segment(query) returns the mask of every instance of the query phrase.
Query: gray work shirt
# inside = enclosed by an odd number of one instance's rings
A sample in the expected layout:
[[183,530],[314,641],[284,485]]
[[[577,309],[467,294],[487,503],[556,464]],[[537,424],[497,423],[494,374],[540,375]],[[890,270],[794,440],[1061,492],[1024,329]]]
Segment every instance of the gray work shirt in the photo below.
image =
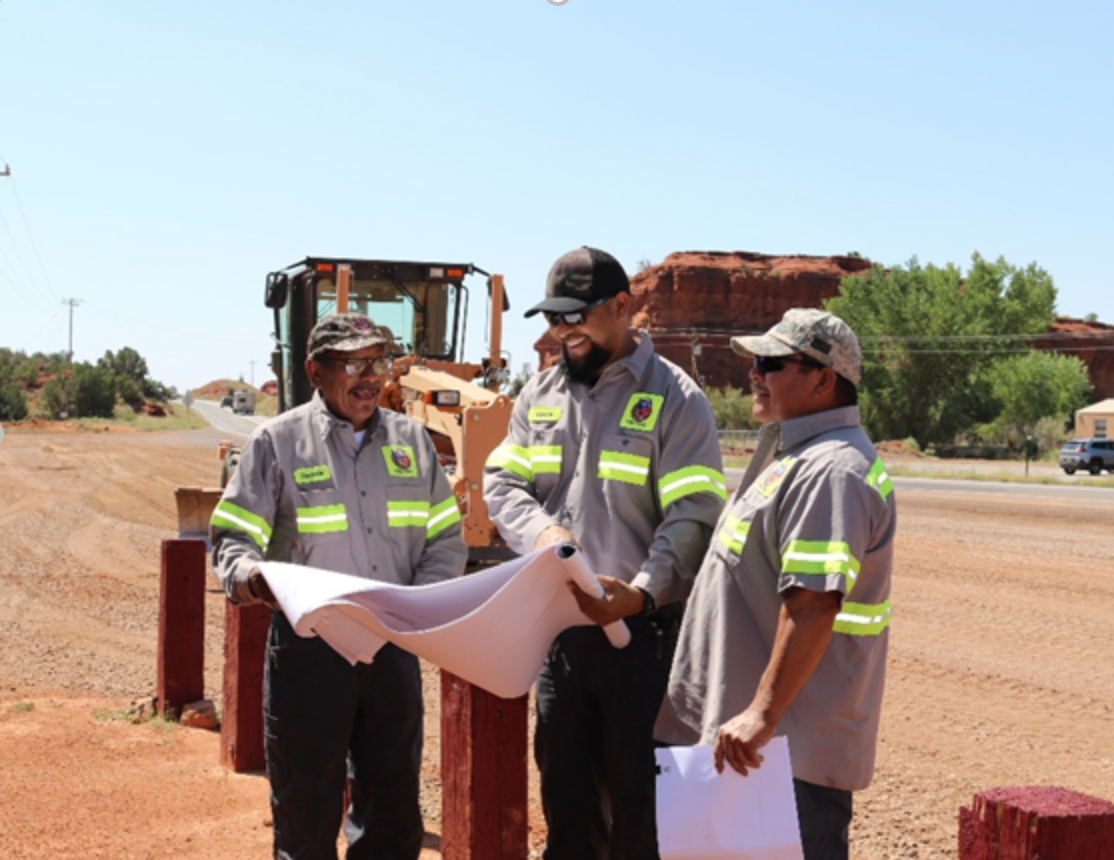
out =
[[896,509],[892,485],[871,442],[860,427],[857,407],[846,407],[766,426],[753,462],[721,518],[689,602],[665,699],[655,729],[656,739],[673,745],[714,744],[719,726],[749,707],[771,654],[784,592],[791,587],[838,592],[844,597],[831,640],[821,662],[782,717],[776,734],[788,736],[794,777],[811,783],[848,790],[865,789],[873,774],[887,650]]
[[232,603],[253,601],[246,585],[251,569],[263,560],[284,561],[401,585],[426,584],[462,574],[467,556],[459,508],[426,430],[407,416],[378,409],[359,450],[353,425],[332,415],[318,391],[310,402],[262,423],[247,440],[238,465],[212,517],[213,568]]
[[485,468],[484,495],[490,516],[509,545],[519,553],[531,552],[540,533],[558,524],[575,536],[593,570],[649,590],[658,605],[685,600],[727,493],[714,419],[707,397],[681,369],[654,353],[651,338],[639,330],[634,352],[606,367],[594,386],[572,381],[559,365],[531,377],[516,400],[506,441],[490,457]]

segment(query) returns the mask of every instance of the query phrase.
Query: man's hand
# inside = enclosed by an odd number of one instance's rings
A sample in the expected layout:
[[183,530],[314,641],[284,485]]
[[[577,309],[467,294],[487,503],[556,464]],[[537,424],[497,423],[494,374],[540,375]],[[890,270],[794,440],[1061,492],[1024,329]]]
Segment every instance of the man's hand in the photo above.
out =
[[248,584],[249,590],[256,599],[271,608],[277,610],[281,609],[267,582],[262,573],[258,568],[254,568],[249,575]]
[[566,584],[575,598],[582,612],[595,623],[604,626],[632,615],[641,614],[644,602],[644,596],[641,590],[622,581],[608,576],[599,576],[598,579],[605,593],[601,598],[592,597],[571,581]]
[[553,525],[546,528],[536,539],[534,549],[537,550],[552,544],[562,542],[568,542],[578,545],[577,541],[567,529],[557,525]]
[[758,769],[764,759],[758,752],[772,737],[777,724],[769,721],[753,705],[722,725],[718,732],[714,748],[714,764],[717,772],[723,773],[725,760],[735,770],[744,776],[748,775],[748,768]]

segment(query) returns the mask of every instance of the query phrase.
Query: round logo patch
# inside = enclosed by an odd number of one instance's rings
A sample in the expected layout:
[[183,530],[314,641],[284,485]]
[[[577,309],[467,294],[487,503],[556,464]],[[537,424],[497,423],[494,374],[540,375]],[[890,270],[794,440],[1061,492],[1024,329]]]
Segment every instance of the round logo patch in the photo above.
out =
[[401,449],[393,449],[391,453],[391,458],[396,467],[404,471],[410,470],[412,463],[411,458],[405,450]]
[[633,404],[630,414],[632,421],[639,424],[645,423],[653,414],[653,401],[648,398],[640,398]]

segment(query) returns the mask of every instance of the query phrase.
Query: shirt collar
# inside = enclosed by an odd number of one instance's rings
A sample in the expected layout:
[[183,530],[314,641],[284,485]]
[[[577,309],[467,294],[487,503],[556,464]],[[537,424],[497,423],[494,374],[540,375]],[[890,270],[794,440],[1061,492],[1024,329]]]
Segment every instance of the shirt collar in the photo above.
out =
[[[322,439],[326,439],[331,432],[347,429],[354,434],[355,432],[350,422],[335,415],[329,410],[321,391],[317,388],[310,403],[313,414],[313,419]],[[368,425],[365,441],[375,435],[381,423],[380,418],[381,406],[372,415]]]
[[795,448],[824,433],[839,429],[859,426],[860,422],[859,410],[857,406],[847,406],[790,419],[780,422],[780,450],[787,450]]

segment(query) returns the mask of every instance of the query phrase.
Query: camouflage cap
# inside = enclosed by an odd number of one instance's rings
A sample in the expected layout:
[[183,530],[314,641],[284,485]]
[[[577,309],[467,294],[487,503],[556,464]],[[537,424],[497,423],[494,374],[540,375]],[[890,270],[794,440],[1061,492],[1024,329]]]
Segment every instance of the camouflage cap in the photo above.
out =
[[830,368],[853,384],[858,385],[862,374],[861,350],[857,337],[848,324],[833,314],[816,309],[797,309],[786,310],[781,321],[763,335],[735,337],[731,339],[732,348],[741,355],[781,356],[803,354]]
[[386,345],[388,353],[397,353],[398,350],[389,332],[375,324],[370,318],[358,313],[345,313],[326,316],[316,324],[309,335],[307,347],[307,357],[312,359],[325,352],[353,352],[375,345]]

